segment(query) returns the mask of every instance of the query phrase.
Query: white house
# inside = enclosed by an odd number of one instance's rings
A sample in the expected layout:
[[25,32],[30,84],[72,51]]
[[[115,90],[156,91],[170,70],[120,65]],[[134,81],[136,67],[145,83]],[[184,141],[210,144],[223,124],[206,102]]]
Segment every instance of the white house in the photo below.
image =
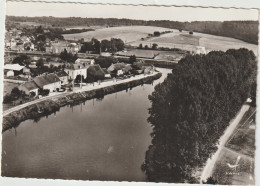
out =
[[205,48],[206,47],[200,46],[196,46],[196,49],[195,54],[207,54],[207,52]]
[[55,92],[56,90],[61,88],[61,81],[57,75],[55,74],[46,74],[48,75],[39,76],[34,78],[33,80],[38,87],[42,89],[49,89],[51,93],[52,92]]
[[90,65],[80,64],[69,64],[65,67],[64,71],[68,74],[69,78],[70,79],[74,79],[78,76],[76,75],[82,75],[85,79],[87,76],[87,69],[89,66]]
[[78,58],[75,62],[76,64],[80,64],[93,65],[95,64],[95,60],[93,59],[92,59]]

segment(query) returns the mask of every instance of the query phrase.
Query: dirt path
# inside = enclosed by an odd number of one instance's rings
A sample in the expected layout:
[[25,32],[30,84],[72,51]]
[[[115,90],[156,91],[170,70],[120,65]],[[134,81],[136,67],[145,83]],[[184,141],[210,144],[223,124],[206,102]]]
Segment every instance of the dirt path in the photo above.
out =
[[213,156],[208,159],[204,168],[201,175],[200,183],[202,184],[202,181],[206,181],[208,177],[210,177],[212,174],[213,169],[216,162],[222,149],[224,148],[226,143],[229,139],[236,128],[240,121],[244,115],[248,110],[250,106],[248,105],[243,105],[242,107],[236,116],[230,123],[230,124],[227,128],[224,133],[220,138],[219,140],[218,149]]

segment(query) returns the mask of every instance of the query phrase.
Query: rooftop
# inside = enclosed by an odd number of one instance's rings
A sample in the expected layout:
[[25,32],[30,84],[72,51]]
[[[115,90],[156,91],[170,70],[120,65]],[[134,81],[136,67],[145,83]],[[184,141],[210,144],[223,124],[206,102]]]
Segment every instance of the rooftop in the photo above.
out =
[[41,88],[43,88],[44,85],[52,84],[53,83],[58,82],[60,81],[59,77],[55,74],[46,74],[48,75],[39,76],[34,78],[33,81]]

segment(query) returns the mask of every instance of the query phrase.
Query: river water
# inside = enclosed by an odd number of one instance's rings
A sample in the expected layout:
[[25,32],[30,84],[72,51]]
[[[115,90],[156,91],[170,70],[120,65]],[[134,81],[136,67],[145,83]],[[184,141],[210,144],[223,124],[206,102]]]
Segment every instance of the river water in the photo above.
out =
[[141,170],[141,166],[145,159],[145,153],[151,142],[150,134],[152,130],[151,126],[147,123],[148,109],[151,105],[148,99],[148,95],[152,93],[155,85],[164,80],[166,76],[172,70],[166,69],[157,69],[163,73],[161,78],[153,82],[153,85],[147,84],[133,88],[132,90],[118,92],[113,94],[107,95],[101,100],[94,99],[73,107],[62,107],[60,111],[36,122],[31,120],[23,121],[17,128],[8,130],[2,134],[2,176],[13,177],[48,178],[94,180],[135,181],[146,181],[146,176]]

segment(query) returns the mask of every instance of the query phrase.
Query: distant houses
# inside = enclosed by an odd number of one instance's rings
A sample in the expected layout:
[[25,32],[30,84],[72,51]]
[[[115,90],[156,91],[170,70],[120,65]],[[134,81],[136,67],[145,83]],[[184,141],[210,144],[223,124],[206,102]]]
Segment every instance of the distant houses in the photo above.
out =
[[[39,90],[49,90],[50,92],[54,92],[60,89],[62,84],[62,82],[58,75],[54,74],[48,74],[46,75],[38,76],[29,81],[22,84],[18,86],[18,89],[24,91],[27,95],[31,95],[33,91],[35,95],[36,97],[39,93]],[[61,77],[64,77],[62,74]]]
[[60,41],[56,42],[50,42],[49,46],[46,46],[45,48],[47,53],[59,54],[65,50],[65,48],[67,52],[70,53],[74,54],[78,53],[80,49],[80,45],[76,43],[70,43],[62,41],[63,42]]

